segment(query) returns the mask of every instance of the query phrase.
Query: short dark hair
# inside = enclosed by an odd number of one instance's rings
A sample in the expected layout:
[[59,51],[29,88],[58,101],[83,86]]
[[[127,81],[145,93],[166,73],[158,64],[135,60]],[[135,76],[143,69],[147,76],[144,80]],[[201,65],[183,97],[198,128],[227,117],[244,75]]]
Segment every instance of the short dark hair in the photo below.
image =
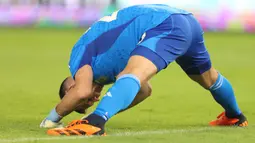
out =
[[66,90],[66,86],[65,85],[67,84],[65,84],[68,78],[68,77],[64,79],[60,86],[59,92],[59,96],[61,100],[65,95]]
[[[61,100],[64,96],[65,96],[67,88],[66,85],[66,83],[69,77],[68,77],[64,79],[60,86],[59,92],[59,96]],[[81,111],[75,110],[77,113],[82,114],[84,113],[79,112]]]

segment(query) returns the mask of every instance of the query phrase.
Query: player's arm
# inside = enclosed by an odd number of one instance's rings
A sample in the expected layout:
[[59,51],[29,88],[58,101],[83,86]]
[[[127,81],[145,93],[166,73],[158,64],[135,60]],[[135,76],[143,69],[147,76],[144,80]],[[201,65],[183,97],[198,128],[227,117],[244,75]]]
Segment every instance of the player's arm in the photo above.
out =
[[87,66],[84,66],[80,69],[78,71],[76,75],[75,76],[75,85],[67,94],[61,101],[57,106],[56,109],[57,113],[62,117],[66,116],[67,115],[76,109],[77,105],[78,105],[84,102],[87,102],[88,98],[92,95],[92,86],[93,74],[92,70],[90,66],[86,65]]
[[50,113],[46,119],[42,122],[41,127],[47,127],[47,125],[44,125],[44,121],[45,122],[48,120],[54,122],[52,123],[57,123],[65,116],[69,114],[76,109],[77,106],[85,102],[91,97],[92,93],[92,89],[93,73],[91,66],[87,65],[84,66],[78,70],[75,76],[75,86],[71,89],[70,90],[56,107]]
[[152,92],[152,88],[150,83],[148,82],[142,85],[140,90],[131,104],[132,105],[128,105],[130,106],[124,110],[120,111],[121,112],[122,112],[131,108],[137,105],[143,101],[150,96]]

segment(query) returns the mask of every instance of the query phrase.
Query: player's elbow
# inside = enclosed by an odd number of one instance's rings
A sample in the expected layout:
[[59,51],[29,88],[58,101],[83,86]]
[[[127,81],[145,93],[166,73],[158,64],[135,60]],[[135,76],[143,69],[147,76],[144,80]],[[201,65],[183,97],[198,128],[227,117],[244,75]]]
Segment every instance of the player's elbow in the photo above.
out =
[[84,89],[77,89],[77,96],[78,100],[82,100],[83,101],[88,99],[88,97],[89,99],[92,94],[92,90],[86,89],[82,88]]

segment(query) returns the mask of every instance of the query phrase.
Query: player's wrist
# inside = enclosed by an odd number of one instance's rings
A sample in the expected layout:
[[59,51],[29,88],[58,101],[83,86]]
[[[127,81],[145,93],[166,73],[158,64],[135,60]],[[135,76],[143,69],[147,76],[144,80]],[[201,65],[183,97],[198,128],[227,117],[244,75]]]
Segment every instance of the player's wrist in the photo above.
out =
[[53,121],[51,122],[56,122],[56,123],[60,121],[63,117],[58,114],[56,110],[56,108],[55,108],[53,109],[52,109],[47,118],[47,119]]

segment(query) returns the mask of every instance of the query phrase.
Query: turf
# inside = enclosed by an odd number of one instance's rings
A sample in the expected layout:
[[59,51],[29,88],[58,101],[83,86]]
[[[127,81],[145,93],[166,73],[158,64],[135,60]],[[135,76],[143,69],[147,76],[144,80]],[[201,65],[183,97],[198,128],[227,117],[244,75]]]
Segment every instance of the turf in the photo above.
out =
[[[235,89],[237,99],[242,110],[248,118],[250,126],[246,128],[212,128],[207,126],[208,122],[216,117],[223,110],[214,101],[210,94],[199,86],[190,80],[175,63],[171,64],[168,68],[160,73],[152,79],[153,91],[153,95],[143,103],[128,111],[120,114],[111,119],[106,126],[108,137],[77,138],[53,138],[46,135],[44,129],[40,129],[39,125],[42,120],[55,105],[59,101],[57,93],[61,81],[69,74],[68,67],[68,60],[71,49],[73,45],[85,29],[0,29],[0,65],[2,66],[0,72],[1,79],[0,86],[0,106],[1,110],[0,115],[0,142],[33,142],[44,143],[48,142],[65,143],[71,142],[73,143],[86,142],[95,143],[104,142],[108,143],[117,142],[143,142],[147,142],[202,143],[229,142],[233,143],[244,142],[254,142],[255,138],[255,113],[254,106],[255,100],[253,90],[254,86],[255,60],[254,55],[255,51],[254,46],[255,46],[254,35],[250,34],[212,33],[205,33],[206,43],[212,58],[213,64],[217,69],[231,81]],[[74,113],[64,119],[64,123],[82,117]]]

